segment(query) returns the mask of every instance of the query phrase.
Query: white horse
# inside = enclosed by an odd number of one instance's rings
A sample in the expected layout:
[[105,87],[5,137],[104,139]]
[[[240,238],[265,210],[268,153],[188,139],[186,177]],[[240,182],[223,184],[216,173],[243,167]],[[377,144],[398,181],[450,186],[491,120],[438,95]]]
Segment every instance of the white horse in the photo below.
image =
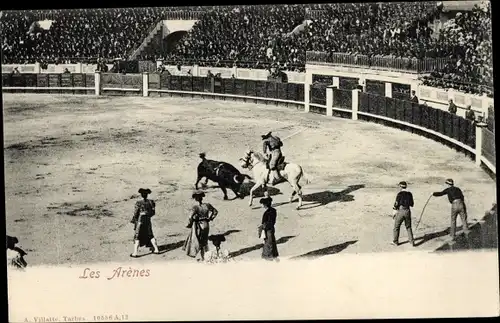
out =
[[[267,163],[267,159],[259,153],[248,149],[244,158],[240,158],[242,168],[248,168],[249,170],[253,170],[253,179],[255,180],[255,184],[250,191],[250,199],[249,206],[252,206],[253,200],[253,192],[261,186],[265,188],[269,183],[269,170],[266,165]],[[293,191],[288,202],[292,203],[296,193],[298,197],[298,203],[297,210],[302,206],[302,193],[299,181],[304,174],[301,165],[290,163],[284,163],[285,166],[280,168],[280,175],[293,187]]]

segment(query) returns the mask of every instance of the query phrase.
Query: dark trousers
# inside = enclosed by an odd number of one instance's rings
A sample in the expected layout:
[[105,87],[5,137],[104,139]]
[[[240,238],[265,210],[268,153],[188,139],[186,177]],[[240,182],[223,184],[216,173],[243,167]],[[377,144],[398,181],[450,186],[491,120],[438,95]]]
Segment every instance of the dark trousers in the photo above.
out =
[[451,209],[451,219],[450,232],[450,236],[453,240],[455,238],[456,230],[456,225],[457,217],[459,214],[463,225],[463,229],[467,234],[468,230],[467,215],[466,207],[463,201],[461,200],[455,200],[452,202]]
[[396,217],[395,215],[395,220],[393,232],[393,242],[398,244],[400,232],[400,228],[403,223],[404,222],[408,235],[409,242],[412,244],[414,243],[412,228],[411,223],[411,213],[409,209],[402,209],[402,208],[397,211]]

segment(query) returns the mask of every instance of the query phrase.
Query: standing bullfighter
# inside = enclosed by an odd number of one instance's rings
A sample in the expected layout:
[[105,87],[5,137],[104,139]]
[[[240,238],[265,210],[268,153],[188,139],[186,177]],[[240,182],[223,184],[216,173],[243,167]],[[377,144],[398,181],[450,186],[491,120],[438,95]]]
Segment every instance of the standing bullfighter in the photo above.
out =
[[399,183],[400,191],[397,195],[396,200],[394,206],[395,213],[393,218],[395,219],[393,233],[393,240],[391,244],[398,246],[399,242],[400,228],[404,221],[407,232],[409,241],[411,245],[415,247],[412,229],[411,218],[411,212],[410,208],[414,206],[414,202],[412,193],[407,190],[407,183],[403,181]]
[[277,168],[282,158],[281,148],[283,144],[280,138],[272,135],[272,131],[266,134],[261,136],[263,141],[263,153],[268,156],[269,162],[268,161],[269,176],[272,171],[273,178],[270,185],[275,185],[281,177]]
[[155,204],[154,200],[148,199],[148,195],[151,194],[151,190],[140,188],[138,192],[142,195],[142,200],[137,201],[135,205],[134,215],[131,221],[134,225],[134,250],[130,257],[137,257],[138,249],[139,247],[146,246],[150,247],[154,254],[159,254],[159,250],[152,229],[151,217],[155,215]]
[[453,179],[447,179],[445,183],[449,186],[440,192],[434,192],[433,195],[435,197],[447,195],[448,199],[451,204],[451,218],[450,233],[450,237],[453,241],[455,239],[456,225],[457,216],[460,215],[463,227],[463,231],[467,234],[469,230],[467,220],[467,213],[466,206],[464,200],[464,196],[462,190],[454,185]]
[[213,207],[210,203],[203,203],[203,198],[205,197],[205,193],[198,190],[192,193],[192,197],[196,202],[189,211],[188,223],[187,228],[191,229],[191,230],[182,248],[188,256],[195,258],[199,253],[201,262],[205,260],[205,254],[208,250],[209,233],[210,227],[209,222],[213,221],[218,214],[218,210]]
[[263,215],[261,224],[258,228],[259,236],[262,236],[264,241],[262,253],[262,258],[266,260],[273,260],[279,257],[279,253],[277,248],[277,244],[275,236],[275,227],[277,214],[276,209],[272,207],[272,198],[261,198],[260,203],[264,206],[265,210]]

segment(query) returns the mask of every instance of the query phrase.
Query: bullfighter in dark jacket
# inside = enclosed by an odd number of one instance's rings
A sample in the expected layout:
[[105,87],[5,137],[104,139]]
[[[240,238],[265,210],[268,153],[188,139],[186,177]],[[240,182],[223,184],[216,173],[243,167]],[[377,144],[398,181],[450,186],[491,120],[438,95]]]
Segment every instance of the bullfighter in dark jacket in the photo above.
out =
[[456,225],[456,220],[458,215],[460,215],[463,226],[463,231],[467,234],[469,230],[467,220],[467,212],[463,193],[461,189],[455,186],[453,179],[447,179],[445,183],[449,186],[441,192],[434,192],[433,195],[435,197],[447,195],[448,199],[451,204],[451,217],[450,234],[450,238],[454,240],[455,239]]
[[414,202],[413,197],[411,192],[407,191],[407,183],[403,181],[399,183],[401,191],[397,194],[396,200],[393,207],[396,212],[393,217],[395,219],[393,233],[393,245],[399,245],[399,241],[400,227],[404,221],[406,227],[409,241],[412,246],[415,246],[412,229],[411,218],[411,212],[410,208],[414,206]]
[[258,227],[259,231],[259,236],[264,237],[264,242],[262,254],[262,258],[268,260],[272,260],[279,256],[275,235],[275,226],[277,214],[276,209],[272,207],[272,198],[263,198],[259,201],[264,207],[266,209],[263,215],[261,225]]

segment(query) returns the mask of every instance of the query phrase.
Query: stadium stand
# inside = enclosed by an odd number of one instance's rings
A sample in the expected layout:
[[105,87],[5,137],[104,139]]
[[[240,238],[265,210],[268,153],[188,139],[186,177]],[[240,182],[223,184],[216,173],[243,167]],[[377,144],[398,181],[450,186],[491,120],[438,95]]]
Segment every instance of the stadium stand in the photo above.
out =
[[473,8],[471,12],[462,13],[458,12],[456,18],[451,20],[442,28],[439,40],[444,43],[452,44],[454,48],[454,52],[458,59],[457,63],[447,67],[445,69],[433,72],[430,76],[423,78],[424,84],[435,87],[444,87],[448,88],[453,87],[462,92],[477,94],[482,93],[486,93],[492,97],[493,79],[493,63],[491,31],[491,9],[488,5],[484,10],[477,7]]
[[[61,11],[49,10],[45,11],[35,10],[29,12],[23,11],[8,11],[4,12],[1,19],[2,37],[2,64],[18,64],[39,62],[56,63],[84,61],[96,61],[98,57],[106,59],[121,57],[126,57],[137,47],[147,35],[152,25],[170,11],[178,11],[184,8],[126,8],[62,10]],[[38,22],[44,20],[51,20],[50,28],[43,28]]]
[[[2,47],[2,64],[42,63],[85,62],[129,56],[132,51],[137,48],[155,23],[165,18],[169,11],[196,10],[204,12],[193,27],[163,59],[174,64],[222,67],[265,68],[275,67],[285,71],[304,71],[307,51],[315,51],[377,57],[419,59],[428,58],[452,58],[449,64],[422,78],[423,83],[435,87],[454,88],[464,92],[492,94],[492,72],[491,15],[489,6],[482,8],[476,7],[470,12],[459,13],[440,30],[439,35],[434,34],[431,23],[441,15],[442,7],[434,1],[417,2],[321,4],[317,5],[282,5],[179,8],[88,9],[59,11],[5,12],[0,20],[3,32]],[[47,31],[35,22],[43,19],[54,20]],[[148,56],[141,59],[154,59],[158,57]]]

